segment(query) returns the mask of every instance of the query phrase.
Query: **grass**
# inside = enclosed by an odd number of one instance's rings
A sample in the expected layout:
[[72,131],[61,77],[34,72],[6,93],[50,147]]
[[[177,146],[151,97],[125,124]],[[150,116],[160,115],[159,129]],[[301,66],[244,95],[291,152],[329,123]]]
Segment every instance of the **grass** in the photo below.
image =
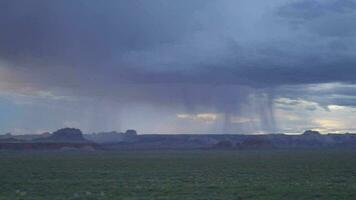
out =
[[165,199],[173,200],[177,199],[190,200],[222,199],[245,200],[285,200],[322,199],[349,200],[356,199],[356,151],[349,150],[281,151],[168,151],[132,152],[95,152],[91,153],[69,152],[64,153],[56,152],[0,152],[0,200],[33,199],[39,200],[96,199],[115,199],[130,200],[151,199],[156,200]]

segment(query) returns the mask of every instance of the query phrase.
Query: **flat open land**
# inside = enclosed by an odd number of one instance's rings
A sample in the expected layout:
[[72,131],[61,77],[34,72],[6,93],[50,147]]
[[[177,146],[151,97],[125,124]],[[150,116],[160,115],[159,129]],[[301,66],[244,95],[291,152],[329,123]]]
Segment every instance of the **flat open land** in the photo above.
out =
[[148,199],[158,200],[162,199],[173,200],[177,199],[190,200],[222,199],[247,200],[279,200],[320,199],[349,200],[356,199],[356,150],[295,150],[291,151],[283,150],[260,151],[148,151],[126,152],[0,152],[0,200],[31,199],[42,200],[73,199],[121,199],[125,200]]

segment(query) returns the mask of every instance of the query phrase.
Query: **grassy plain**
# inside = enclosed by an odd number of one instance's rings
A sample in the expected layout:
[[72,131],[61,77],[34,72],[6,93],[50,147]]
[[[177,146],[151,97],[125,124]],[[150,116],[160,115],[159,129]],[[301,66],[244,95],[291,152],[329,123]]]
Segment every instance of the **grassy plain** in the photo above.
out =
[[329,200],[349,200],[356,199],[356,151],[348,150],[303,150],[283,151],[272,150],[268,151],[148,151],[126,152],[0,152],[0,200],[13,200],[20,199],[47,200],[102,199],[143,200],[147,199],[158,200],[204,200],[208,199],[261,200],[312,200],[316,199]]

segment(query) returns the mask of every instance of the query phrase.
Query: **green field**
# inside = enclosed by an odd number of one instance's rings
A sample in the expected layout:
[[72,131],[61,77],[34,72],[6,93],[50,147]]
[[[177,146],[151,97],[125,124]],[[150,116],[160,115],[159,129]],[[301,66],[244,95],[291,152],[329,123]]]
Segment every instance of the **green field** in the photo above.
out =
[[322,199],[349,200],[356,199],[356,151],[347,150],[309,151],[188,151],[112,152],[82,152],[68,152],[64,153],[56,152],[34,152],[30,153],[12,152],[0,152],[0,200],[27,199],[45,200],[68,199],[121,199],[125,200],[148,199],[170,199],[196,200],[203,199],[265,200]]

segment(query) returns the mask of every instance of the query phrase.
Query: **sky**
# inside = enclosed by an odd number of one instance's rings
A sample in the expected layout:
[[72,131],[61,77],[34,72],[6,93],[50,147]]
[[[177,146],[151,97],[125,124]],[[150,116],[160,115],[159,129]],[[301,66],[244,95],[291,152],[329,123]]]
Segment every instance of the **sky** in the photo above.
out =
[[307,129],[319,130],[323,133],[335,133],[356,132],[356,11],[356,0],[179,0],[108,0],[104,1],[90,0],[64,0],[58,1],[36,0],[1,0],[0,5],[0,133],[26,134],[52,131],[64,127],[77,127],[87,133],[103,131],[135,129],[141,134],[150,133],[172,134],[181,133],[226,133],[250,134],[273,133],[299,133]]

